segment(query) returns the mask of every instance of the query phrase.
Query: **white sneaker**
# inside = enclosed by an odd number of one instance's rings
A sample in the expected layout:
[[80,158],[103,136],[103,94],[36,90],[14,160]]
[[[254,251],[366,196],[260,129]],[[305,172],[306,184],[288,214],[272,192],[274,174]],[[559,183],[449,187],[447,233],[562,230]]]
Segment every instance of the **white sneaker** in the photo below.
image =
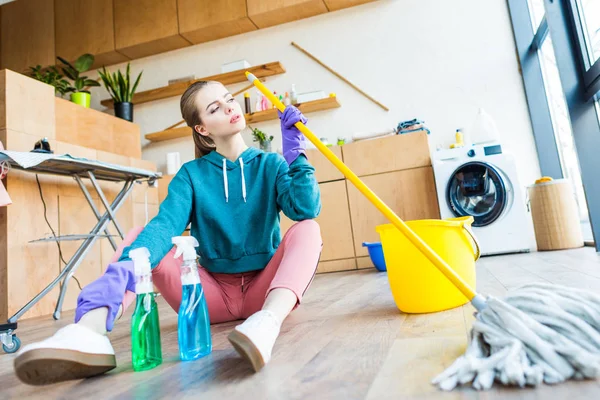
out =
[[280,331],[281,323],[273,313],[264,309],[250,316],[244,323],[235,327],[228,337],[229,340],[240,355],[247,359],[252,365],[255,371],[258,372],[270,361],[272,349]]
[[79,324],[70,324],[57,331],[53,336],[40,342],[33,343],[22,348],[14,362],[15,373],[23,383],[34,385],[42,385],[76,379],[81,379],[101,374],[115,368],[116,362],[114,350],[107,336],[99,334]]

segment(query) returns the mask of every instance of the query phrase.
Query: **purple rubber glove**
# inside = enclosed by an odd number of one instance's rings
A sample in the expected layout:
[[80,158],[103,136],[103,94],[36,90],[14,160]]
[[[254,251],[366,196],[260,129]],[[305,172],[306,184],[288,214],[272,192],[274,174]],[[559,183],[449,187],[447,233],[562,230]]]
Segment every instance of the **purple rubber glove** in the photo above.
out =
[[126,291],[130,291],[135,292],[135,277],[133,261],[122,261],[111,263],[104,274],[99,278],[83,288],[78,298],[75,316],[76,324],[84,314],[94,309],[104,307],[108,307],[109,311],[106,323],[106,328],[108,332],[112,331],[119,308],[121,305]]
[[301,112],[296,107],[288,105],[283,113],[278,111],[279,117],[281,121],[282,139],[283,155],[289,165],[298,158],[301,153],[305,155],[306,145],[306,141],[304,135],[293,125],[297,122],[300,121],[306,124],[307,120]]

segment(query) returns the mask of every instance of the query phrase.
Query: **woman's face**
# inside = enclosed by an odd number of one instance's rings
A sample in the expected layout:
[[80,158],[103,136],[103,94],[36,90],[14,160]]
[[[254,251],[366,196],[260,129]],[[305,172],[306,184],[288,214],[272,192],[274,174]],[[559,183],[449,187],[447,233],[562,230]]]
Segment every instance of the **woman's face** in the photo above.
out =
[[214,138],[223,138],[234,135],[242,131],[246,126],[246,121],[240,105],[222,84],[215,82],[207,85],[196,94],[195,104],[198,109],[202,125],[195,125],[195,130],[202,135]]

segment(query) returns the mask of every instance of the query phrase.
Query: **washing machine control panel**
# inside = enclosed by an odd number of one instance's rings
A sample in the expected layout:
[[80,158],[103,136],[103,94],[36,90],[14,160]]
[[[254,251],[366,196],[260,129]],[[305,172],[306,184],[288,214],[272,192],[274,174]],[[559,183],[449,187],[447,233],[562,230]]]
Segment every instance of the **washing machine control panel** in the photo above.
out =
[[472,149],[467,152],[468,157],[474,157],[476,154],[475,150]]

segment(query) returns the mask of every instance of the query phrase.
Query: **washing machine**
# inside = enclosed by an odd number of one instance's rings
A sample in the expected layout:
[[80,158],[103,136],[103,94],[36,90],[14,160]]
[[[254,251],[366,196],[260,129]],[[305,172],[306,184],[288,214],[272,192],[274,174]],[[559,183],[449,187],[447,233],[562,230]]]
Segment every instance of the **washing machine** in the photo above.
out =
[[517,178],[517,169],[512,155],[504,152],[500,143],[466,146],[462,148],[438,150],[432,155],[434,172],[441,216],[443,219],[464,216],[474,216],[473,231],[480,242],[482,255],[491,255],[524,252],[530,251],[534,242],[534,237],[530,214],[527,209],[523,192]]

